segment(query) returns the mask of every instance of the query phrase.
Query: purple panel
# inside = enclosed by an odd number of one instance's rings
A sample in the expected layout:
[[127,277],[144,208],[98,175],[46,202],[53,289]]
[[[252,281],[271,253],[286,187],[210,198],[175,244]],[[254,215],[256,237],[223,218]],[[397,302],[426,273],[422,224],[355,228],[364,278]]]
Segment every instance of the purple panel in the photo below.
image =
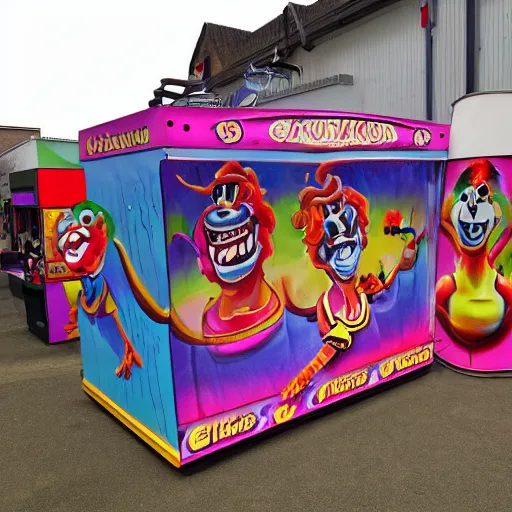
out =
[[12,205],[17,206],[33,206],[37,204],[34,192],[30,191],[24,191],[20,192],[12,192]]
[[46,293],[47,314],[49,325],[49,343],[56,343],[66,341],[68,340],[68,333],[65,331],[64,326],[69,323],[70,306],[64,290],[64,286],[62,282],[56,283],[49,283],[45,283]]

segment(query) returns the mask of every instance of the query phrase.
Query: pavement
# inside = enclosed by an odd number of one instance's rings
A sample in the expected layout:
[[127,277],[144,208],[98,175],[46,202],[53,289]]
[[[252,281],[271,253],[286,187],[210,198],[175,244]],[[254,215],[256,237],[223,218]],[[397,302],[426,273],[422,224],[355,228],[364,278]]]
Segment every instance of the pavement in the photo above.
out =
[[512,510],[512,380],[466,377],[435,365],[428,375],[313,419],[269,437],[258,438],[188,471],[176,470],[93,402],[80,389],[80,351],[78,342],[49,347],[27,331],[22,301],[11,296],[4,276],[0,276],[0,512],[48,512],[269,511],[390,511],[508,511]]

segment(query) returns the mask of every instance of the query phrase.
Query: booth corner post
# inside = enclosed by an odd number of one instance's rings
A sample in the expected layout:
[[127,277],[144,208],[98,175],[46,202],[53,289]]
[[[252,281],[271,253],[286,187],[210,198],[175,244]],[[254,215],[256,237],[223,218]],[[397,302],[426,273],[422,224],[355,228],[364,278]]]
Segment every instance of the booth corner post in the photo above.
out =
[[156,107],[80,132],[80,163],[86,172],[87,200],[74,206],[70,220],[56,228],[60,236],[77,242],[64,248],[63,258],[70,270],[81,275],[82,291],[76,308],[82,349],[84,391],[177,467],[337,402],[425,370],[433,362],[435,269],[437,236],[437,199],[447,154],[450,127],[425,122],[341,112]]
[[[454,103],[448,161],[441,202],[436,295],[437,342],[434,351],[439,362],[461,373],[482,376],[512,376],[512,336],[511,332],[512,272],[511,262],[512,214],[511,208],[512,184],[512,145],[507,133],[509,115],[512,111],[512,92],[495,92],[467,94]],[[476,134],[470,129],[477,124],[488,127],[485,132]]]
[[54,224],[68,215],[69,207],[86,198],[84,171],[79,167],[78,142],[60,139],[33,138],[3,154],[0,166],[7,166],[6,178],[8,182],[11,206],[9,225],[12,241],[10,249],[2,252],[1,270],[9,274],[13,292],[24,299],[28,328],[44,341],[51,344],[78,339],[77,323],[72,321],[76,307],[76,292],[77,276],[69,272],[57,243]]

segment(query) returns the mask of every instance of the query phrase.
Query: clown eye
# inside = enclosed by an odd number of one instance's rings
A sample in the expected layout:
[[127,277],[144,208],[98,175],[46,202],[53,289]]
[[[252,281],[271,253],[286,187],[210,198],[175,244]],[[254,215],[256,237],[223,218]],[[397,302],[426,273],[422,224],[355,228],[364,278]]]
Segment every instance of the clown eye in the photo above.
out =
[[214,186],[212,194],[212,199],[215,204],[219,205],[220,201],[224,201],[233,204],[236,200],[238,195],[239,189],[239,185],[236,183],[227,183]]
[[477,192],[480,198],[485,199],[486,199],[489,194],[489,189],[487,185],[486,184],[482,184],[477,188]]
[[342,213],[340,219],[343,226],[347,236],[350,238],[354,237],[357,229],[357,221],[356,223],[357,218],[351,208]]
[[341,208],[341,203],[339,202],[337,202],[331,205],[330,204],[330,209],[333,214],[338,214]]
[[80,224],[85,225],[83,226],[88,226],[92,225],[95,219],[95,215],[94,214],[91,210],[87,209],[85,209],[80,213],[79,220]]
[[322,210],[324,218],[325,220],[330,214],[330,210],[327,205],[323,205],[322,208]]
[[467,202],[469,198],[468,194],[465,192],[463,192],[460,197],[460,201],[465,202]]
[[214,187],[212,194],[212,199],[215,204],[216,204],[222,199],[223,195],[223,187],[222,185],[218,185]]

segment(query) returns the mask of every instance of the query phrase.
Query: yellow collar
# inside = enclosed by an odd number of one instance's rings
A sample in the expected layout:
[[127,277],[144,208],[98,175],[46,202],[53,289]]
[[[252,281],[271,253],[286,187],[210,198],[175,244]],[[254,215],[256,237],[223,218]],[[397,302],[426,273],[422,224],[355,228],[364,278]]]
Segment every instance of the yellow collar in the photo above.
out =
[[369,321],[370,315],[370,308],[366,294],[362,293],[359,295],[361,300],[361,309],[360,313],[356,319],[350,320],[346,318],[346,307],[344,305],[340,314],[334,314],[330,305],[328,297],[328,292],[325,292],[323,298],[323,306],[326,313],[329,324],[333,327],[340,322],[351,332],[355,332],[365,328]]

